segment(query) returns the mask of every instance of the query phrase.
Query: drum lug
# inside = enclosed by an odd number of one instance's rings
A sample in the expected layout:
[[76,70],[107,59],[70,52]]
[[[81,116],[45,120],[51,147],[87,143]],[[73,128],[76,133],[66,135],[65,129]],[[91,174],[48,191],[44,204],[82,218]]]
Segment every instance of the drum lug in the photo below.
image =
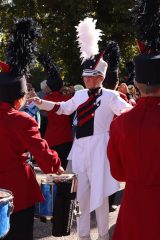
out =
[[8,210],[7,214],[9,217],[12,213],[14,208],[13,201],[10,201],[8,204]]
[[76,201],[74,210],[73,211],[73,212],[76,217],[80,217],[82,213],[81,214],[79,203],[80,202]]

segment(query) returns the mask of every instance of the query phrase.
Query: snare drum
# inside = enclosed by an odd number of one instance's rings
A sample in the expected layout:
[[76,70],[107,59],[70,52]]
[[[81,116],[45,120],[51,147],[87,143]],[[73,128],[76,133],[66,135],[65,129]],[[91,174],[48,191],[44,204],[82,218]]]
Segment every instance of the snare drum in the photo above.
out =
[[8,232],[10,228],[10,214],[12,213],[13,209],[13,196],[12,192],[4,189],[0,189],[0,238],[3,238]]
[[40,218],[42,222],[43,221],[44,221],[52,219],[53,215],[53,203],[55,198],[56,190],[56,185],[51,181],[47,178],[45,178],[41,180],[41,190],[43,195],[45,199],[45,201],[44,202],[40,202],[35,205],[35,216]]
[[53,224],[52,231],[52,235],[56,237],[64,236],[68,236],[70,234],[71,226],[72,226],[73,214],[75,206],[76,193],[77,189],[77,176],[73,173],[65,173],[61,175],[57,175],[55,174],[51,175],[52,179],[52,180],[55,184],[57,188],[56,197],[55,196],[54,206],[54,210],[52,222]]

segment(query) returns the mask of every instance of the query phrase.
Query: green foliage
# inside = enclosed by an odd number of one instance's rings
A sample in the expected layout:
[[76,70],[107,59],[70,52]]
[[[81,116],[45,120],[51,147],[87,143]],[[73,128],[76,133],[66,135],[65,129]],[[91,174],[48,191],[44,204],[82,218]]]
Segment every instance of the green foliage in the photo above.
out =
[[34,88],[35,88],[36,92],[41,90],[40,87],[41,80],[42,81],[46,79],[47,79],[47,75],[46,74],[40,66],[38,66],[36,67],[35,68],[31,70],[31,74],[28,80],[28,82],[30,82]]
[[[0,7],[0,31],[4,34],[0,44],[1,48],[0,49],[1,60],[5,60],[5,50],[6,40],[9,36],[10,30],[13,24],[14,18],[28,17],[32,17],[37,20],[42,27],[42,37],[39,41],[39,45],[40,51],[46,52],[53,56],[55,61],[59,67],[62,77],[67,84],[75,84],[79,83],[82,84],[81,73],[82,69],[79,57],[80,56],[78,46],[76,40],[76,35],[75,26],[87,16],[97,19],[97,27],[104,31],[103,41],[100,46],[101,49],[107,40],[113,40],[118,42],[123,56],[121,66],[121,71],[123,74],[124,63],[128,58],[131,59],[135,56],[137,50],[135,46],[134,34],[131,21],[129,9],[132,8],[134,0],[122,0],[118,1],[112,0],[13,0],[11,4],[3,4],[4,1],[7,2],[7,0],[1,0]],[[37,90],[39,87],[39,82],[44,79],[45,75],[42,70],[36,67],[34,71],[32,71],[32,80],[37,87]]]

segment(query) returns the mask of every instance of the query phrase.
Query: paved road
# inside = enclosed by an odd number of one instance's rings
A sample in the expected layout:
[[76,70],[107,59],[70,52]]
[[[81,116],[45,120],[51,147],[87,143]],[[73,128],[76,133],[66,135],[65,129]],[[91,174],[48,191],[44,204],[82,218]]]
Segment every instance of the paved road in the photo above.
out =
[[[34,239],[44,240],[77,240],[76,227],[76,219],[74,219],[73,225],[71,231],[71,235],[66,237],[53,237],[51,234],[51,227],[52,229],[51,222],[49,221],[46,222],[48,223],[44,223],[39,220],[40,219],[35,218],[34,231]],[[98,236],[97,228],[96,225],[95,214],[94,211],[91,215],[91,234],[92,240],[96,240]],[[115,223],[117,218],[118,210],[119,212],[119,207],[118,207],[116,211],[111,213],[110,214],[109,218],[110,226],[110,236],[112,236],[114,228]],[[116,200],[116,204],[119,206],[120,202],[123,192],[124,184],[121,184],[121,188],[119,192],[117,194]],[[41,176],[41,175],[37,174],[38,178],[38,182]]]

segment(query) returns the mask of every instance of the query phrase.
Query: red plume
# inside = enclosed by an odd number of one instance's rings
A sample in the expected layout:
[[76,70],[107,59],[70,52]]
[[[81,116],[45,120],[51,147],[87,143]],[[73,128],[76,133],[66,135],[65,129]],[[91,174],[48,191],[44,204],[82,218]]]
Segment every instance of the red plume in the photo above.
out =
[[137,45],[140,52],[140,53],[144,53],[146,50],[147,46],[142,42],[138,40],[136,40]]
[[0,67],[2,70],[2,72],[9,72],[10,70],[10,69],[9,65],[4,62],[0,61]]
[[105,49],[100,55],[94,67],[92,68],[95,69],[96,68],[100,60],[103,56],[105,52]]

